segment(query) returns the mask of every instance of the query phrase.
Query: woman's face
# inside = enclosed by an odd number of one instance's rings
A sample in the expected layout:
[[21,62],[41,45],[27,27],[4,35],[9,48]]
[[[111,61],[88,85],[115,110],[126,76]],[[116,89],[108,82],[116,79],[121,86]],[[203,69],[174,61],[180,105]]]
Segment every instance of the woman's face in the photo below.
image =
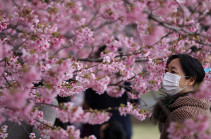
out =
[[173,74],[175,74],[181,76],[179,83],[180,88],[183,88],[187,86],[188,87],[184,89],[184,91],[183,89],[181,93],[190,90],[190,87],[193,87],[194,81],[191,79],[187,79],[183,76],[185,76],[185,74],[180,63],[179,58],[176,58],[174,59],[170,62],[166,68],[166,70],[164,71],[169,72]]

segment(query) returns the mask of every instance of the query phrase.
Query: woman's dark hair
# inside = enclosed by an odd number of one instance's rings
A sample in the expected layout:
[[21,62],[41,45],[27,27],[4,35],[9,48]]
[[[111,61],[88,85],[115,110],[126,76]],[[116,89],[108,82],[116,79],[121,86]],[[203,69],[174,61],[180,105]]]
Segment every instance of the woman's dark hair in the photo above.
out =
[[108,126],[104,129],[103,134],[104,134],[104,138],[102,139],[126,139],[126,136],[123,128],[121,124],[115,121],[110,121],[109,123],[108,121]]
[[176,55],[172,55],[168,58],[166,66],[168,66],[169,63],[174,59],[179,58],[180,63],[185,74],[185,76],[189,76],[185,78],[187,78],[187,79],[191,77],[194,77],[196,80],[194,84],[200,84],[203,80],[205,76],[205,72],[200,62],[196,59],[187,54],[174,54]]

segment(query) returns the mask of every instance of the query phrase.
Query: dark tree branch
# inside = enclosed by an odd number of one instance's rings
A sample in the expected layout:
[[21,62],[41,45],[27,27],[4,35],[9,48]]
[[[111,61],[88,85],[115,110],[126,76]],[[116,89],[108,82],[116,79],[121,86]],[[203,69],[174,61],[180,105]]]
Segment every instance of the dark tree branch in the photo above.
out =
[[99,5],[94,15],[90,21],[89,20],[89,24],[88,22],[86,26],[90,26],[95,19],[97,15],[99,12],[100,7]]
[[184,10],[177,0],[174,0],[177,4],[181,10],[183,17],[182,27],[184,27],[185,19],[185,15]]
[[2,75],[6,81],[9,86],[12,87],[11,83],[10,83],[4,74],[2,74]]

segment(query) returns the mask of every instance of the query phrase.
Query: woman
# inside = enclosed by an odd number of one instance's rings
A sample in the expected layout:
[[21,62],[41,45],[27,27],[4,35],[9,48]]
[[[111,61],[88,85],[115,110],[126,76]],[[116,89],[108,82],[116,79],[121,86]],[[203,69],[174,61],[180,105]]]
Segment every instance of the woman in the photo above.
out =
[[[167,62],[166,68],[166,72],[163,78],[162,84],[162,88],[166,95],[166,96],[160,99],[154,107],[153,113],[152,117],[159,122],[159,127],[161,134],[160,139],[167,139],[168,137],[167,129],[168,129],[171,122],[175,122],[183,124],[185,120],[190,118],[197,119],[198,115],[201,114],[207,116],[211,119],[210,108],[211,105],[208,99],[200,99],[192,97],[188,94],[192,94],[197,91],[200,84],[203,81],[205,74],[204,70],[200,62],[196,59],[186,54],[178,54],[170,56]],[[190,138],[189,136],[185,136],[186,139]]]

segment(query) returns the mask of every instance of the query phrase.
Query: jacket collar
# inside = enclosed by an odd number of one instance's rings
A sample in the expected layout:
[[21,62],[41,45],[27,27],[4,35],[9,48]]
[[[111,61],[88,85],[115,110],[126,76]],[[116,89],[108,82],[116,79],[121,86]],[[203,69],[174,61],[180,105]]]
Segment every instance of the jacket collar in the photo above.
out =
[[168,107],[171,112],[171,109],[174,109],[185,106],[189,106],[198,107],[206,110],[210,108],[211,104],[209,100],[207,99],[201,99],[190,96],[180,96],[182,97],[178,97],[173,104],[169,105]]

